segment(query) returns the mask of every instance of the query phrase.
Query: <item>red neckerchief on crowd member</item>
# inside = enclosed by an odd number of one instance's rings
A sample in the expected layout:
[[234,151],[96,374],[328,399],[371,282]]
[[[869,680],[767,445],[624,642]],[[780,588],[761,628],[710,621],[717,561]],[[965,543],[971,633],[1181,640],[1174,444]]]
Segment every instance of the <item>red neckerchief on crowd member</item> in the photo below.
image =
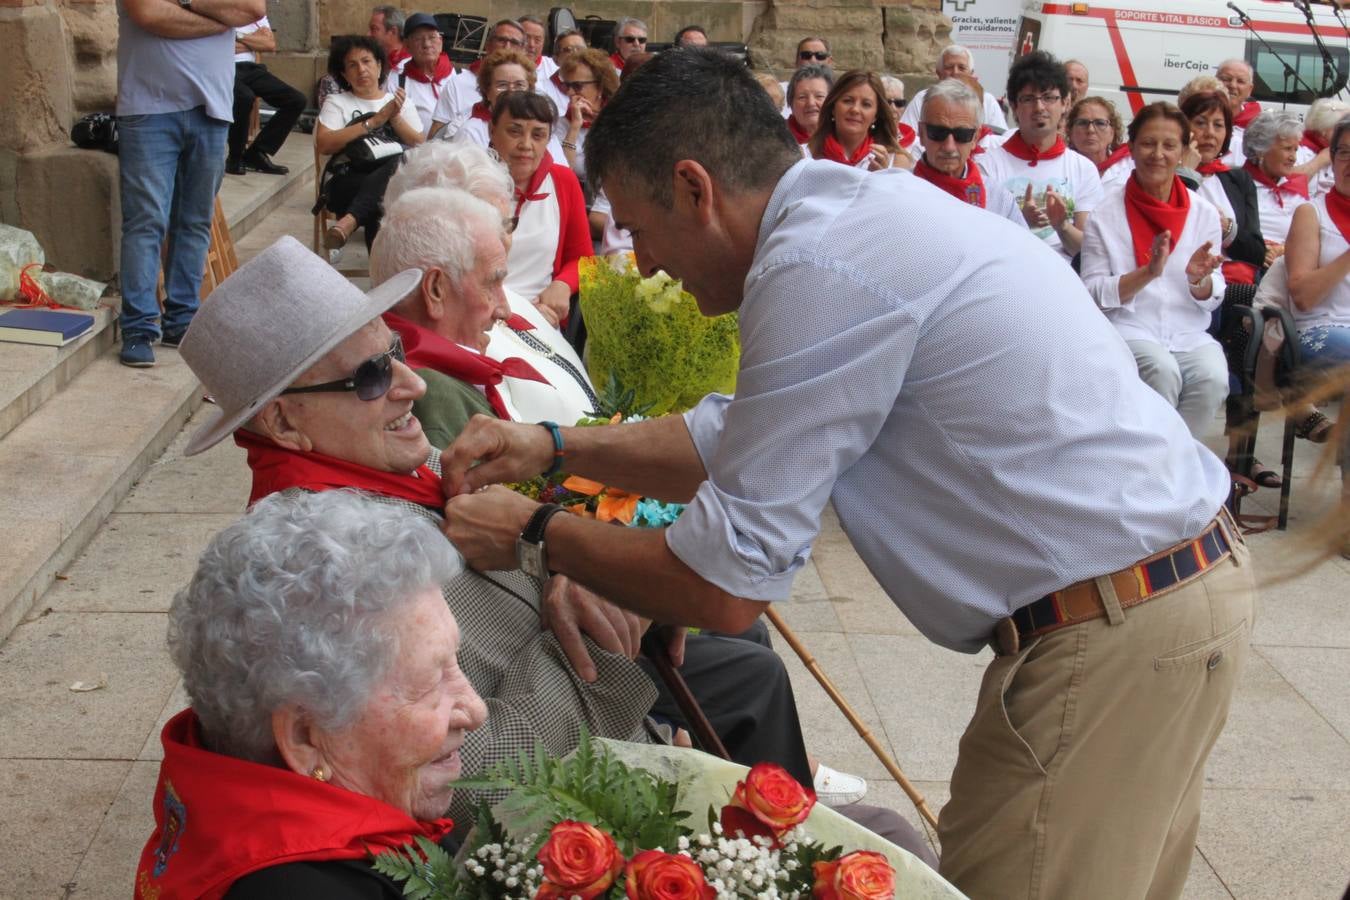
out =
[[1350,198],[1342,194],[1334,188],[1325,194],[1327,211],[1332,221],[1346,240],[1350,242]]
[[439,97],[439,84],[453,73],[453,67],[447,55],[443,52],[437,60],[434,72],[429,76],[413,61],[403,70],[409,78],[422,83],[431,85],[434,96]]
[[1256,282],[1257,268],[1249,263],[1233,260],[1227,260],[1221,264],[1221,271],[1227,284],[1239,284],[1254,285]]
[[548,198],[549,193],[538,193],[538,190],[553,168],[553,161],[550,153],[545,150],[541,161],[532,175],[524,190],[515,187],[515,216],[519,217],[524,204],[528,201],[540,201]]
[[1197,167],[1197,171],[1202,175],[1207,176],[1230,170],[1230,167],[1220,158],[1216,157],[1215,159],[1207,163],[1202,163]]
[[621,74],[624,68],[624,61],[617,51],[615,51],[609,56],[610,60],[614,65],[617,71]]
[[526,318],[513,312],[506,321],[507,327],[515,331],[528,331],[535,330],[535,326]]
[[1284,208],[1284,194],[1300,197],[1305,200],[1309,199],[1308,185],[1306,176],[1299,174],[1292,174],[1285,177],[1278,184],[1256,164],[1249,160],[1244,165],[1244,169],[1250,174],[1256,182],[1272,190],[1278,205]]
[[1238,114],[1233,117],[1233,126],[1239,128],[1246,128],[1250,123],[1254,119],[1261,113],[1261,106],[1259,102],[1250,100],[1245,102]]
[[1110,168],[1118,162],[1130,155],[1130,146],[1126,143],[1116,148],[1107,158],[1100,163],[1096,164],[1099,174],[1103,174]]
[[1028,144],[1023,137],[1019,129],[1001,146],[1012,155],[1027,162],[1031,166],[1035,166],[1042,160],[1058,158],[1066,152],[1067,146],[1062,137],[1057,136],[1055,142],[1049,149],[1042,151]]
[[1320,132],[1309,130],[1304,130],[1302,139],[1299,144],[1317,154],[1329,146],[1328,141]]
[[874,143],[872,137],[868,134],[851,157],[847,154],[843,146],[832,133],[826,136],[822,148],[823,158],[848,165],[855,166],[869,155]]
[[388,64],[391,71],[397,68],[400,63],[411,58],[411,54],[402,47],[398,47],[388,55]]
[[413,368],[428,368],[461,381],[483,388],[486,397],[495,414],[506,421],[512,419],[498,388],[505,376],[536,381],[546,385],[550,383],[526,361],[514,357],[499,361],[465,348],[419,325],[387,311],[383,316],[387,325],[401,336],[407,364]]
[[917,137],[917,133],[914,128],[904,123],[898,123],[897,134],[898,143],[904,149],[908,150],[914,143]]
[[162,732],[163,756],[153,800],[155,827],[141,854],[134,887],[136,900],[164,897],[221,898],[239,878],[272,866],[305,861],[361,860],[378,853],[404,847],[420,836],[439,843],[454,827],[450,818],[421,823],[386,802],[285,769],[215,753],[203,746],[198,719],[190,708],[171,718]]
[[807,143],[812,134],[802,127],[796,120],[794,115],[789,115],[787,122],[790,131],[799,145]]
[[1163,202],[1148,194],[1139,186],[1137,176],[1131,176],[1127,181],[1124,198],[1126,215],[1131,235],[1136,264],[1142,267],[1148,265],[1153,240],[1160,232],[1170,231],[1169,249],[1174,250],[1187,219],[1190,207],[1189,191],[1179,177],[1174,175],[1168,202]]
[[481,68],[483,60],[481,57],[480,59],[476,60],[468,66],[468,71],[476,76]]
[[391,497],[397,497],[439,511],[444,504],[441,478],[423,464],[412,475],[380,471],[363,465],[313,452],[302,452],[281,447],[262,435],[239,428],[234,434],[235,443],[247,451],[247,463],[252,473],[252,487],[249,506],[266,496],[291,488],[299,488],[312,491],[352,488]]
[[975,138],[975,145],[971,154],[972,156],[986,152],[981,142],[988,136],[993,133],[991,128],[986,125],[981,125]]
[[470,112],[470,118],[477,119],[490,123],[491,121],[491,113],[485,101],[480,100],[474,103]]
[[960,201],[982,208],[987,208],[987,194],[979,167],[967,161],[965,176],[960,178],[946,174],[929,165],[926,161],[926,157],[921,156],[914,169],[914,175],[935,185]]

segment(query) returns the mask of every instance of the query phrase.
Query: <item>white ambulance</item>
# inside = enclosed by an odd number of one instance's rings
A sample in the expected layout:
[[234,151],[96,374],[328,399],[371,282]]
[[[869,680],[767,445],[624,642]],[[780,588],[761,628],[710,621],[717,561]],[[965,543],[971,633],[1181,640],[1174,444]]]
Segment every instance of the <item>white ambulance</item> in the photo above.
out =
[[1316,1],[1310,6],[1320,46],[1298,4],[1289,0],[1075,0],[1069,2],[1025,0],[1012,58],[1042,48],[1062,60],[1077,59],[1089,69],[1090,94],[1111,99],[1125,121],[1149,102],[1174,99],[1182,86],[1197,75],[1215,74],[1220,63],[1233,57],[1248,60],[1255,72],[1254,98],[1267,109],[1284,107],[1302,114],[1314,98],[1341,95],[1350,74],[1350,35],[1346,13]]

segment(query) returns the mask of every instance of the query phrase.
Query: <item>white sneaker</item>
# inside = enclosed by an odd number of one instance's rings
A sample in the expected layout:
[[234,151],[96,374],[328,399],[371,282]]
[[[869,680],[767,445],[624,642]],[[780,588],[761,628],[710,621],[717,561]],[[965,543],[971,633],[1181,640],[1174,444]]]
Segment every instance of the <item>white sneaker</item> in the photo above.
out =
[[818,802],[830,807],[836,807],[858,802],[867,794],[867,784],[864,778],[835,770],[822,763],[818,765],[814,780],[814,786]]

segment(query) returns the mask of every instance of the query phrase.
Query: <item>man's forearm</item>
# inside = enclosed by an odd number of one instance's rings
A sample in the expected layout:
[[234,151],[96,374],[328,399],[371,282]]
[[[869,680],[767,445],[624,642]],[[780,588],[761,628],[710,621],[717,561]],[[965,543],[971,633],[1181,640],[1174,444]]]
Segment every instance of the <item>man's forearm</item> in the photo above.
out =
[[247,26],[261,19],[266,13],[265,0],[193,0],[192,10],[223,25],[233,28]]
[[563,429],[565,451],[563,466],[565,471],[603,482],[608,485],[670,502],[688,502],[707,475],[682,416],[670,415],[640,423],[599,427],[576,427]]
[[174,0],[135,0],[126,4],[128,15],[137,26],[158,37],[170,39],[191,39],[211,36],[227,31],[231,27],[196,11],[184,9]]

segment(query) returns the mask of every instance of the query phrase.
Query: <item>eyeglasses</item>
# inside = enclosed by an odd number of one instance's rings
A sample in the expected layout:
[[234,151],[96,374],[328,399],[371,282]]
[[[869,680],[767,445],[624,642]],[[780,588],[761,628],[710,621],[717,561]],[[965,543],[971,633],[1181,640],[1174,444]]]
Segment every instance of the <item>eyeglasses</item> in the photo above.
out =
[[562,81],[560,82],[567,92],[572,93],[580,93],[585,86],[590,85],[597,84],[599,80],[591,79],[593,80],[571,81]]
[[897,109],[902,109],[906,108],[908,101],[904,98],[891,98],[887,100],[891,105]]
[[314,385],[284,389],[281,394],[330,392],[355,392],[358,398],[364,401],[371,401],[384,397],[392,383],[392,361],[405,362],[405,355],[400,335],[395,333],[388,351],[362,362],[350,377]]
[[1029,94],[1018,96],[1015,101],[1018,106],[1033,106],[1039,103],[1049,106],[1061,101],[1062,97],[1058,92],[1046,92],[1039,94]]
[[1077,118],[1072,123],[1073,127],[1087,129],[1105,130],[1111,127],[1109,120],[1103,119],[1097,119]]
[[811,60],[813,59],[820,62],[824,62],[830,58],[830,53],[827,51],[813,51],[803,50],[798,53],[798,58],[803,61]]
[[525,47],[525,42],[521,39],[510,36],[498,34],[494,34],[491,38],[489,42],[505,45],[510,47],[521,48]]
[[621,35],[618,40],[625,43],[636,43],[640,45],[644,45],[648,42],[648,38],[645,36]]
[[492,84],[493,90],[498,93],[513,91],[523,91],[528,90],[529,86],[527,81],[499,81]]
[[938,143],[944,142],[949,136],[954,138],[957,143],[963,144],[973,142],[979,129],[973,127],[953,128],[932,124],[924,123],[924,131],[929,140]]
[[1345,162],[1350,160],[1350,147],[1341,147],[1334,151],[1332,158],[1337,162]]

